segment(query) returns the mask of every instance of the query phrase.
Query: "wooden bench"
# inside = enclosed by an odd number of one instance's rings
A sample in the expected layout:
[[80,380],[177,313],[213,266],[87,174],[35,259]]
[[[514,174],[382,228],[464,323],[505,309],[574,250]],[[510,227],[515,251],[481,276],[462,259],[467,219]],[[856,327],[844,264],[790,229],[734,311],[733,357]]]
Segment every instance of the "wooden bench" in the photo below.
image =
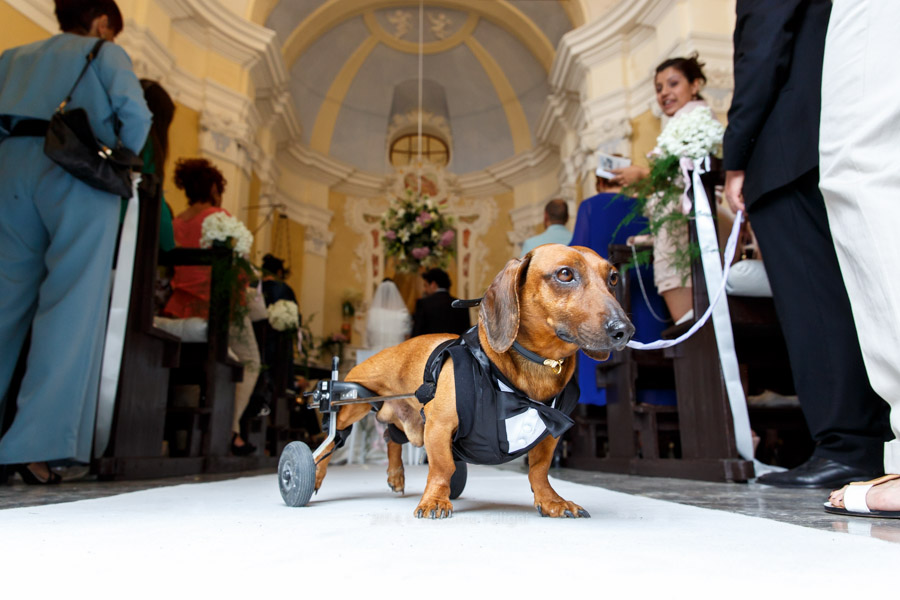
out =
[[[229,300],[211,303],[205,343],[187,343],[153,325],[153,299],[158,266],[208,265],[212,267],[211,297],[220,299],[221,271],[231,267],[231,251],[223,248],[203,249],[177,248],[169,252],[158,252],[159,220],[161,200],[157,193],[144,193],[141,198],[135,269],[119,385],[110,442],[105,454],[94,461],[93,470],[103,479],[130,479],[163,477],[259,468],[261,457],[229,457],[235,384],[242,376],[243,366],[228,357]],[[172,389],[181,383],[200,386],[200,397],[195,406],[172,406]]]

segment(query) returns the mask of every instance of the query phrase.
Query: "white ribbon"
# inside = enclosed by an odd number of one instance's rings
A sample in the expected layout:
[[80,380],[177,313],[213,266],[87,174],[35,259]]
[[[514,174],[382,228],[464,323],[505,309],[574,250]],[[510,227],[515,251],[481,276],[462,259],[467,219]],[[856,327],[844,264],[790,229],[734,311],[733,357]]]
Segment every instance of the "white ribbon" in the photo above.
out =
[[709,161],[708,157],[702,161],[695,161],[693,173],[694,202],[697,234],[701,252],[701,260],[708,291],[716,290],[708,308],[687,332],[673,340],[661,340],[645,344],[634,341],[628,342],[628,347],[638,350],[647,350],[671,347],[690,337],[712,317],[719,355],[734,426],[737,451],[745,460],[754,461],[754,455],[747,404],[740,378],[729,311],[727,302],[719,302],[723,296],[728,272],[735,253],[743,211],[738,211],[726,245],[723,268],[720,259],[717,234],[708,198],[700,178],[708,169]]
[[101,457],[105,452],[110,436],[113,418],[126,330],[135,257],[138,219],[138,185],[141,179],[139,174],[134,174],[133,179],[133,193],[128,203],[120,235],[104,346],[95,425],[94,446],[94,457]]

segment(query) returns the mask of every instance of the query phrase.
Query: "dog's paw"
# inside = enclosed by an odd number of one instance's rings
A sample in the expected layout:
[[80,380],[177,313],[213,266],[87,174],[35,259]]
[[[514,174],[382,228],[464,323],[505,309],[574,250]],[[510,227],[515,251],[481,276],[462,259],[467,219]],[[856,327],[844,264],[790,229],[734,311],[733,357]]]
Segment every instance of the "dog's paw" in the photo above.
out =
[[388,470],[388,475],[387,482],[392,491],[399,494],[403,494],[405,487],[405,477],[404,470],[402,467],[398,469]]
[[418,518],[442,519],[452,517],[452,503],[447,500],[437,499],[427,500],[423,499],[419,504],[415,510],[414,515]]
[[574,503],[560,499],[552,501],[540,503],[536,502],[535,507],[539,514],[543,517],[566,518],[590,518],[590,514],[580,506]]

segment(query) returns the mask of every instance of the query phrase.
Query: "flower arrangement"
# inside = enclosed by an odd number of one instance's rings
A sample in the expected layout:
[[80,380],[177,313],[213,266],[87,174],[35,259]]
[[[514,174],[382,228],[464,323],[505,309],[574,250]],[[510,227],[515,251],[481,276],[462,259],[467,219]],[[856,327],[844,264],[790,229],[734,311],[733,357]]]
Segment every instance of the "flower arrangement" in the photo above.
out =
[[287,300],[278,300],[267,307],[267,313],[269,324],[277,331],[292,331],[299,329],[299,309],[295,302]]
[[[724,131],[722,124],[716,120],[709,108],[704,106],[671,119],[657,138],[657,147],[649,154],[650,172],[648,176],[624,188],[622,194],[638,199],[634,208],[623,220],[621,226],[643,215],[647,217],[649,233],[655,235],[664,228],[673,233],[684,231],[690,216],[691,207],[685,198],[685,175],[693,166],[693,161],[712,155],[720,154]],[[673,265],[684,281],[689,277],[691,260],[700,254],[695,243],[684,247],[676,247],[672,257]],[[638,253],[638,264],[649,262],[651,251]]]
[[232,250],[233,258],[229,265],[213,264],[213,277],[222,283],[222,291],[210,299],[211,302],[224,302],[226,298],[230,299],[230,319],[232,324],[243,328],[245,317],[249,311],[245,290],[248,282],[254,277],[253,267],[247,259],[253,243],[253,235],[241,221],[223,212],[216,212],[204,218],[201,228],[200,248],[206,248],[223,246]]
[[232,247],[236,255],[245,256],[249,254],[253,243],[253,235],[240,220],[223,212],[216,212],[206,217],[202,223],[200,248],[211,248],[216,241],[226,243]]
[[382,215],[381,224],[386,256],[396,258],[398,270],[402,272],[415,272],[422,268],[446,268],[448,262],[455,254],[455,235],[453,218],[441,212],[440,206],[447,201],[436,203],[426,195],[417,196],[412,189],[406,189],[406,198],[400,198]]

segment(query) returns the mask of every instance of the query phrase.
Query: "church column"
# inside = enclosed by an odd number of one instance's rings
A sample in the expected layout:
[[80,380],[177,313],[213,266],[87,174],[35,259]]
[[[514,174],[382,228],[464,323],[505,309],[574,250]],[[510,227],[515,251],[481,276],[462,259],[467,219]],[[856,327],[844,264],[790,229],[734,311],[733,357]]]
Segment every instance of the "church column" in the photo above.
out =
[[310,326],[313,334],[322,336],[325,317],[325,282],[328,275],[326,266],[329,247],[333,239],[333,234],[329,228],[334,213],[328,209],[328,186],[310,181],[306,187],[304,202],[282,194],[286,209],[286,213],[290,220],[303,226],[304,248],[302,271],[299,289],[295,288],[304,320],[316,315]]

